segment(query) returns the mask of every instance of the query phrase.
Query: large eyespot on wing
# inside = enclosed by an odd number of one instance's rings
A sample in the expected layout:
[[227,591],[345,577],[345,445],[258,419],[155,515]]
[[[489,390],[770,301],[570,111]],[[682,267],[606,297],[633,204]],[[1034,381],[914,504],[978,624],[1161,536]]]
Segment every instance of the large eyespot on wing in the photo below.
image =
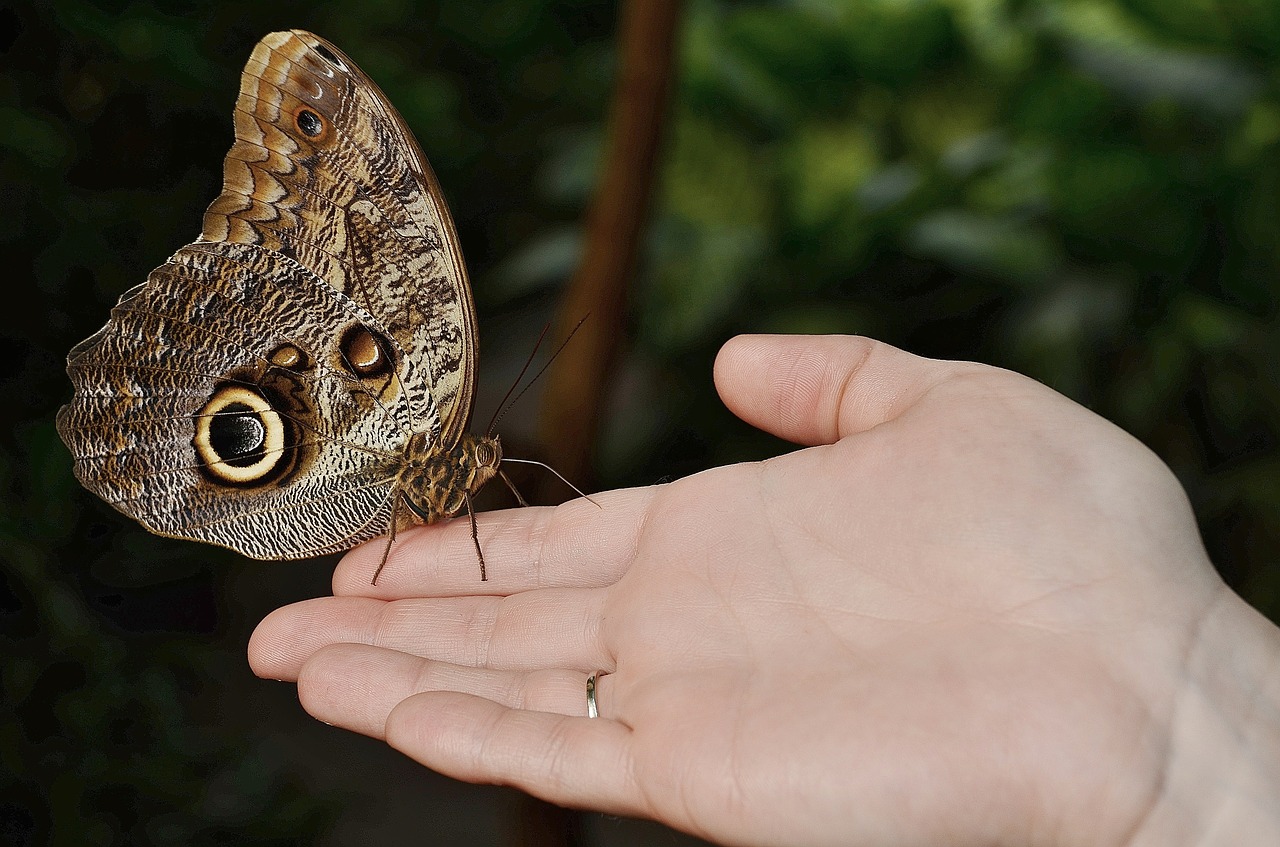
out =
[[393,340],[407,359],[421,360],[420,382],[404,386],[413,398],[423,398],[415,418],[433,417],[441,423],[440,437],[447,445],[455,443],[467,424],[473,399],[477,342],[473,302],[453,222],[435,176],[402,118],[372,80],[334,45],[310,33],[298,30],[269,34],[258,43],[245,67],[234,115],[236,140],[225,162],[223,192],[206,211],[202,240],[256,244],[294,259],[376,318],[375,331]]
[[197,469],[215,486],[245,486],[266,484],[279,478],[289,471],[291,454],[296,454],[300,436],[290,414],[269,398],[266,391],[259,387],[231,382],[217,386],[208,401],[194,417],[195,434],[192,442],[198,462]]
[[349,373],[336,371],[327,364],[336,354],[333,327],[372,319],[296,263],[255,246],[195,244],[182,249],[119,302],[106,326],[72,350],[67,365],[76,393],[58,415],[58,431],[75,458],[75,474],[89,490],[159,534],[214,543],[258,559],[299,558],[347,548],[386,530],[395,484],[389,457],[398,455],[407,437],[408,403],[401,395],[378,397]]

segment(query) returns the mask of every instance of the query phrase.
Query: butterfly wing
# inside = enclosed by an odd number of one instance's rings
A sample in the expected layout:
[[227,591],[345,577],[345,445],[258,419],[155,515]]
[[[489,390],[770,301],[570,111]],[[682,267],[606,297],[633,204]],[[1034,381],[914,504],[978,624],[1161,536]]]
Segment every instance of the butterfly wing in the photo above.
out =
[[394,457],[375,445],[409,416],[405,397],[378,391],[386,377],[362,378],[346,369],[333,327],[362,326],[361,311],[297,263],[254,246],[193,244],[182,249],[118,302],[106,327],[70,351],[67,368],[77,392],[58,415],[58,430],[75,457],[75,474],[90,490],[159,534],[217,543],[256,558],[295,558],[342,549],[386,529],[394,477]]
[[451,446],[467,425],[472,405],[477,345],[476,324],[470,288],[453,223],[436,178],[411,132],[377,85],[332,44],[308,32],[295,30],[268,35],[257,44],[243,72],[235,113],[236,141],[225,161],[223,193],[206,212],[201,240],[257,244],[291,257],[377,317],[405,356],[426,362],[421,382],[404,386],[416,401],[414,431],[430,431]]
[[342,549],[386,530],[404,445],[417,433],[457,441],[470,414],[476,345],[473,306],[451,219],[426,160],[384,95],[337,49],[307,32],[270,34],[258,44],[244,71],[235,112],[236,141],[226,160],[223,192],[206,213],[201,239],[183,248],[120,301],[106,327],[71,351],[67,366],[77,394],[58,416],[58,430],[76,458],[76,474],[90,490],[160,534],[217,543],[256,558],[296,558]]

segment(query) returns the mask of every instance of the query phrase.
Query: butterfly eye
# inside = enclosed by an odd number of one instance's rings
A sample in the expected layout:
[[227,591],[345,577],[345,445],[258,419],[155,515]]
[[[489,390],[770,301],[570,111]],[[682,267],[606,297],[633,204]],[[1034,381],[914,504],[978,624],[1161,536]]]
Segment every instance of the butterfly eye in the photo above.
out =
[[202,471],[214,482],[231,485],[242,485],[262,482],[281,467],[285,452],[285,425],[281,416],[261,394],[245,386],[229,385],[219,388],[195,418],[195,435],[193,443]]
[[391,345],[385,337],[375,333],[362,325],[357,324],[349,328],[343,335],[338,346],[345,366],[356,376],[362,378],[369,378],[385,376],[391,372],[393,361],[390,353]]
[[475,453],[475,459],[478,465],[482,467],[488,467],[497,463],[498,459],[498,453],[494,446],[489,442],[481,441],[476,444]]

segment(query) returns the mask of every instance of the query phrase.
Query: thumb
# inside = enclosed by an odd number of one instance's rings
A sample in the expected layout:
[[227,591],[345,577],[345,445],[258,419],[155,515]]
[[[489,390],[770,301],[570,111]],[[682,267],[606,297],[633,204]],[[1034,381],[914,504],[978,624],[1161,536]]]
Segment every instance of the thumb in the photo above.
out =
[[806,445],[832,443],[849,434],[863,431],[895,418],[912,406],[924,393],[956,372],[958,363],[926,359],[874,340],[856,336],[811,336],[757,335],[734,337],[722,347],[715,362],[714,375],[717,389],[726,406],[743,420],[763,430],[793,442]]

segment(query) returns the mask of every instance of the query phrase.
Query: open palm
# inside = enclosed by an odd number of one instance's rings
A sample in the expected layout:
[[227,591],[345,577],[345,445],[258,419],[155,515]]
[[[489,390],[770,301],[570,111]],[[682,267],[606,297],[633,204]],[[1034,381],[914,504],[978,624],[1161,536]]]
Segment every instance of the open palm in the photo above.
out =
[[[511,784],[554,802],[653,818],[714,840],[732,844],[1120,843],[1142,824],[1160,798],[1177,691],[1203,623],[1220,605],[1238,603],[1217,578],[1203,551],[1184,493],[1164,465],[1121,430],[1032,380],[981,365],[930,361],[863,338],[744,337],[728,344],[717,362],[716,383],[729,408],[756,426],[808,447],[768,461],[717,468],[670,484],[598,494],[599,509],[587,502],[483,514],[478,519],[491,581],[479,583],[466,519],[402,534],[377,586],[368,583],[381,551],[376,543],[349,553],[334,576],[335,595],[285,607],[263,621],[250,646],[251,665],[262,676],[297,680],[304,707],[326,721],[380,738],[428,766],[461,779]],[[599,720],[586,719],[585,678],[599,668]]]

